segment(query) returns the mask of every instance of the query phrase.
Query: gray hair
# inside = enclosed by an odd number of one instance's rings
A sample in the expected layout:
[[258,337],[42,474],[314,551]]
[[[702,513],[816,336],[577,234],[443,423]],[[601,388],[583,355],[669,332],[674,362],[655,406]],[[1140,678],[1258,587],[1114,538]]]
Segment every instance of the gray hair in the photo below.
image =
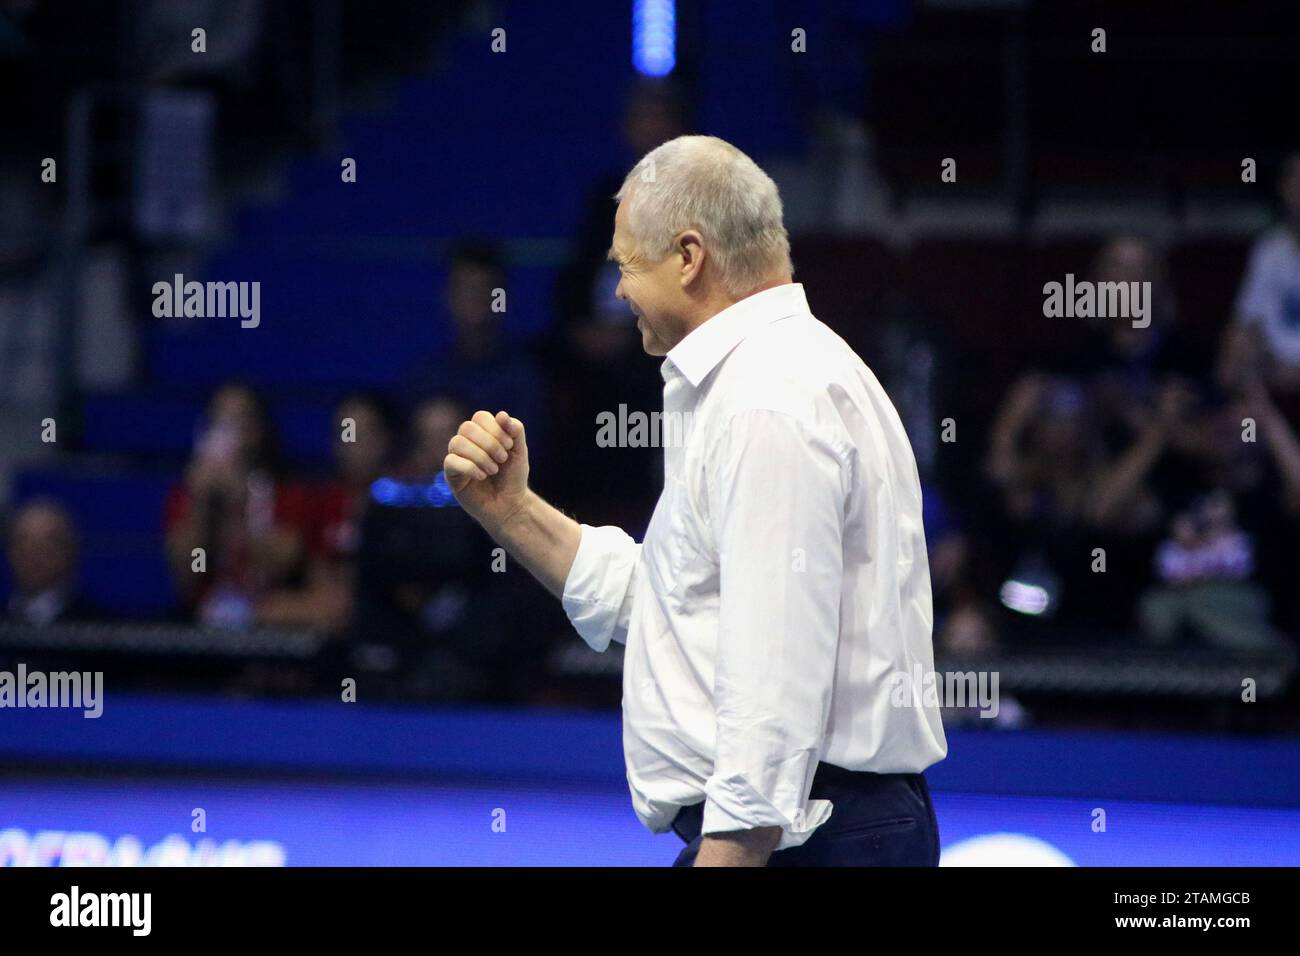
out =
[[643,252],[655,260],[669,254],[674,238],[684,230],[696,229],[704,236],[707,252],[726,291],[742,297],[767,280],[793,273],[780,196],[774,181],[745,153],[718,137],[693,135],[671,139],[648,153],[629,171],[615,199],[628,202],[628,226]]

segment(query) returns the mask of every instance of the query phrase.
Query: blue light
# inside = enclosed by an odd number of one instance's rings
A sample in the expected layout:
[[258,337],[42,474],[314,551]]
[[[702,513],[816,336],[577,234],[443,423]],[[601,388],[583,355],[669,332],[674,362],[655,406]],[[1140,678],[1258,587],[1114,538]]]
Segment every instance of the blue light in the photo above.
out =
[[385,477],[374,481],[370,488],[371,498],[378,504],[391,507],[460,507],[442,471],[429,483],[408,483]]
[[380,478],[371,485],[371,497],[378,503],[384,505],[394,505],[401,494],[401,484],[392,479],[386,478]]
[[675,0],[633,0],[633,65],[642,75],[659,77],[668,75],[675,68]]

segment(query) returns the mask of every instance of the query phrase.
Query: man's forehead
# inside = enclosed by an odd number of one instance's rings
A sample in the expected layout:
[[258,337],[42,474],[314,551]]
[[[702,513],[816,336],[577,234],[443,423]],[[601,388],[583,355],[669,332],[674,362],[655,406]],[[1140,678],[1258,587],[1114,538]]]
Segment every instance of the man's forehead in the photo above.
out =
[[608,251],[608,258],[616,258],[622,252],[627,250],[630,246],[630,236],[628,236],[624,213],[622,214],[623,205],[621,202],[615,217],[613,234],[610,247]]

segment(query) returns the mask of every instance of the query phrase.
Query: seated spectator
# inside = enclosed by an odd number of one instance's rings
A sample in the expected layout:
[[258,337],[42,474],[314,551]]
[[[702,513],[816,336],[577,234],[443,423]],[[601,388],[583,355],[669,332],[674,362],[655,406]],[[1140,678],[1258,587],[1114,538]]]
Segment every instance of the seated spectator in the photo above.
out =
[[434,394],[454,393],[462,397],[475,410],[483,409],[494,412],[504,409],[528,423],[531,447],[545,454],[545,426],[543,380],[538,365],[525,348],[504,338],[502,331],[503,313],[494,307],[498,300],[496,290],[505,288],[505,272],[497,247],[487,243],[463,242],[453,254],[443,302],[454,336],[450,350],[420,359],[403,376],[405,395],[417,401]]
[[347,397],[337,406],[331,425],[337,435],[333,444],[336,475],[313,491],[313,500],[306,541],[306,571],[300,586],[286,586],[270,591],[258,600],[254,613],[258,623],[309,626],[328,631],[340,631],[350,620],[352,613],[355,572],[362,517],[369,501],[371,484],[383,474],[393,443],[393,417],[382,400],[365,393]]
[[401,475],[416,480],[433,480],[441,473],[443,462],[448,453],[448,444],[460,426],[472,413],[462,402],[449,396],[434,396],[420,403],[412,413],[410,430],[411,434],[407,457],[400,467]]
[[[1153,552],[1172,514],[1209,488],[1203,475],[1206,416],[1215,413],[1207,390],[1195,384],[1209,365],[1185,335],[1160,249],[1147,239],[1119,235],[1104,243],[1090,274],[1098,283],[1150,283],[1149,324],[1140,328],[1121,316],[1089,320],[1082,346],[1073,358],[1074,377],[1054,379],[1035,374],[1024,377],[1011,392],[996,423],[988,473],[997,487],[1009,535],[993,521],[993,533],[1009,548],[1002,558],[1008,574],[1004,596],[1030,614],[1061,612],[1066,620],[1114,629],[1127,628],[1151,573]],[[1096,549],[1105,554],[1105,572],[1092,568]]]
[[1241,397],[1231,416],[1232,425],[1237,426],[1244,422],[1254,421],[1257,431],[1257,438],[1276,467],[1280,481],[1279,503],[1285,518],[1292,520],[1300,519],[1300,438],[1260,380],[1256,379],[1245,384],[1241,392]]
[[992,621],[972,577],[969,539],[957,516],[939,490],[934,485],[923,485],[923,516],[931,578],[936,653],[943,655],[969,655],[992,653],[999,647]]
[[10,524],[7,552],[13,588],[6,608],[5,621],[41,627],[60,622],[89,620],[97,616],[93,609],[79,594],[76,576],[79,549],[78,536],[72,517],[60,504],[50,499],[32,500],[15,511]]
[[1238,520],[1253,542],[1255,578],[1273,595],[1274,625],[1288,634],[1300,634],[1300,597],[1295,588],[1296,542],[1300,540],[1300,437],[1260,378],[1247,382],[1233,400],[1224,403],[1204,433],[1205,487],[1223,487],[1231,491]]
[[298,579],[303,572],[306,549],[305,536],[311,501],[303,484],[288,479],[281,469],[276,438],[264,407],[256,393],[243,385],[229,384],[219,388],[211,400],[183,480],[172,489],[167,499],[165,519],[168,557],[175,585],[188,610],[203,624],[241,628],[254,623],[256,601],[271,590]]
[[[1104,527],[1106,521],[1125,520],[1126,504],[1140,497],[1153,503],[1165,536],[1149,559],[1159,582],[1143,594],[1139,608],[1144,635],[1158,644],[1171,644],[1181,635],[1222,646],[1266,646],[1274,641],[1265,583],[1271,579],[1280,584],[1293,559],[1292,548],[1285,539],[1286,511],[1294,487],[1300,487],[1300,445],[1261,387],[1251,400],[1210,401],[1176,381],[1169,381],[1157,396],[1155,408],[1139,413],[1140,428],[1099,482],[1094,499],[1094,518]],[[1243,424],[1254,414],[1265,433],[1248,440]]]
[[1212,645],[1240,649],[1274,646],[1279,640],[1269,623],[1270,603],[1267,591],[1251,579],[1254,568],[1254,541],[1239,526],[1231,494],[1219,488],[1173,518],[1170,537],[1160,545],[1155,559],[1159,583],[1143,596],[1140,609],[1144,637],[1154,644],[1169,645],[1185,635]]
[[428,493],[439,477],[449,442],[465,417],[466,408],[457,400],[441,395],[419,405],[413,415],[408,457],[363,515],[357,578],[357,623],[353,665],[390,676],[395,691],[428,700],[446,701],[489,698],[504,682],[511,659],[528,639],[509,612],[506,590],[509,569],[483,530],[456,505],[438,507]]

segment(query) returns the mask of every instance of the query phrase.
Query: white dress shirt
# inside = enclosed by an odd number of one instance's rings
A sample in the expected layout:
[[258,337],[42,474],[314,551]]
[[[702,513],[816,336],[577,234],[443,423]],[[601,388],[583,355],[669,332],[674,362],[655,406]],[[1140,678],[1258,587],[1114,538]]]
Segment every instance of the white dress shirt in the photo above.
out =
[[1285,227],[1278,227],[1262,235],[1253,245],[1247,270],[1237,297],[1235,308],[1239,321],[1258,326],[1265,347],[1281,365],[1300,368],[1300,243],[1293,232]]
[[598,651],[614,640],[625,643],[623,705],[626,772],[637,816],[654,833],[669,829],[678,808],[704,801],[703,834],[778,825],[783,830],[778,849],[800,845],[832,813],[829,801],[807,799],[819,760],[851,770],[917,773],[946,756],[947,747],[938,709],[913,691],[899,707],[898,676],[933,672],[931,594],[916,463],[899,417],[874,375],[840,337],[810,314],[801,284],[784,284],[750,296],[708,319],[669,352],[664,362],[665,486],[641,545],[619,528],[582,526],[581,543],[564,588],[563,607],[582,638]]

